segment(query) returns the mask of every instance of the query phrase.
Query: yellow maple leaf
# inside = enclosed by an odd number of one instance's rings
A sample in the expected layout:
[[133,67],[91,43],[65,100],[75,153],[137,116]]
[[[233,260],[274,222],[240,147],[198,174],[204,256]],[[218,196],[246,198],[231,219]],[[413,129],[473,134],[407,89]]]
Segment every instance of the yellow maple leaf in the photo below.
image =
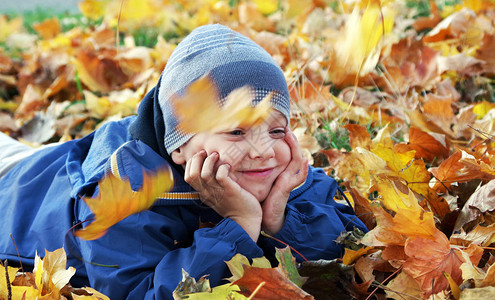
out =
[[251,265],[248,260],[244,255],[238,253],[232,257],[229,261],[225,261],[232,275],[228,280],[231,282],[233,282],[237,280],[243,276],[245,268],[245,266],[249,266],[263,268],[271,268],[270,262],[264,257],[254,258]]
[[273,94],[270,93],[254,107],[251,106],[254,94],[250,88],[246,86],[234,90],[226,97],[224,105],[221,108],[218,102],[218,92],[213,82],[208,76],[204,76],[192,83],[188,88],[184,96],[180,97],[176,97],[171,100],[180,121],[179,128],[186,133],[211,132],[216,132],[231,129],[238,126],[249,127],[260,123],[270,115],[271,107],[270,101]]
[[52,252],[45,250],[45,257],[42,259],[36,254],[33,273],[35,278],[35,282],[40,296],[50,295],[54,299],[59,299],[60,297],[61,290],[69,281],[76,271],[73,267],[66,268],[67,259],[65,251],[62,247]]
[[99,182],[99,193],[97,197],[93,198],[83,198],[86,203],[94,214],[95,220],[89,225],[83,229],[75,232],[74,235],[87,240],[92,240],[97,239],[104,235],[110,227],[129,216],[150,208],[160,194],[169,190],[173,185],[173,176],[169,167],[158,171],[156,174],[143,173],[143,183],[142,188],[138,191],[134,192],[131,187],[129,181],[120,179],[116,177],[111,173]]
[[8,294],[7,279],[7,275],[8,277],[9,282],[12,282],[14,280],[18,269],[9,266],[5,267],[1,262],[0,264],[0,299],[7,298]]
[[423,160],[414,159],[415,155],[415,150],[402,153],[397,153],[392,149],[378,146],[372,150],[374,154],[386,161],[388,167],[399,177],[405,180],[409,184],[412,190],[424,196],[427,196],[429,188],[428,183],[431,178],[430,174],[427,170]]

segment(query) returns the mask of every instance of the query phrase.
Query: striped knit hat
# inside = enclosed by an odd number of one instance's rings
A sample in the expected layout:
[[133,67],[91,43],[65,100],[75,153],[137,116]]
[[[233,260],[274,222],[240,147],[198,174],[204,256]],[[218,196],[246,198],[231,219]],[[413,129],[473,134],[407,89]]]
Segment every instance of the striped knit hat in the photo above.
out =
[[283,72],[273,59],[264,49],[248,38],[222,25],[216,24],[199,27],[192,31],[177,47],[169,59],[162,74],[158,96],[159,103],[162,110],[165,127],[164,142],[168,155],[188,141],[195,134],[186,134],[177,129],[178,121],[171,106],[170,100],[175,94],[182,95],[189,85],[202,76],[206,74],[216,83],[220,96],[220,105],[227,95],[235,89],[247,85],[251,87],[255,94],[255,98],[251,104],[256,105],[270,92],[275,91],[271,101],[273,108],[281,112],[290,121],[290,105],[288,89]]

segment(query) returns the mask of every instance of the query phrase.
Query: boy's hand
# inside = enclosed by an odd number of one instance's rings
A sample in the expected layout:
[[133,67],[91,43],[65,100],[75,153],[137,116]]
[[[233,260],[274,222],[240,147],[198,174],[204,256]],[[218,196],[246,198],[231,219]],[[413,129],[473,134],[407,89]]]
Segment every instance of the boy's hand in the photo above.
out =
[[301,149],[295,136],[291,130],[286,126],[286,131],[285,140],[289,146],[291,151],[291,160],[285,170],[279,175],[266,199],[262,205],[263,216],[262,221],[262,228],[267,234],[274,235],[280,231],[285,221],[285,208],[291,191],[305,181],[308,171],[308,160],[303,157]]
[[195,190],[199,192],[201,201],[213,209],[221,216],[230,218],[237,222],[250,236],[256,243],[261,229],[262,210],[261,206],[255,196],[245,190],[229,177],[229,172],[230,166],[227,164],[222,164],[215,168],[219,158],[218,153],[214,152],[207,156],[206,150],[202,150],[186,162],[185,175],[185,181],[191,185]]

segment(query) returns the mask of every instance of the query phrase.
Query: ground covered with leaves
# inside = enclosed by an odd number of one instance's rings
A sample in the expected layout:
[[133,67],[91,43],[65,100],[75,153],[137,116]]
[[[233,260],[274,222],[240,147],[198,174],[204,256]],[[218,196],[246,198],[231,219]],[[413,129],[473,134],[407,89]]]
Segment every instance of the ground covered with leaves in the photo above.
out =
[[[42,19],[30,22],[14,16],[0,15],[0,130],[32,146],[74,139],[86,135],[105,122],[134,114],[141,99],[155,84],[175,45],[195,27],[209,23],[222,23],[251,38],[267,50],[283,69],[291,92],[293,112],[291,124],[310,163],[339,180],[359,217],[370,229],[370,233],[351,232],[341,235],[346,248],[343,258],[333,261],[306,262],[299,266],[281,262],[281,267],[273,268],[260,262],[229,263],[235,286],[223,286],[212,290],[232,298],[242,296],[237,291],[254,298],[265,298],[277,286],[284,286],[275,295],[289,299],[323,298],[462,299],[487,299],[495,296],[495,247],[495,99],[493,78],[495,73],[495,3],[489,0],[443,1],[342,0],[233,1],[211,0],[187,1],[134,0],[80,1],[81,15]],[[179,298],[189,293],[211,291],[204,279],[195,280],[185,275],[175,294]]]

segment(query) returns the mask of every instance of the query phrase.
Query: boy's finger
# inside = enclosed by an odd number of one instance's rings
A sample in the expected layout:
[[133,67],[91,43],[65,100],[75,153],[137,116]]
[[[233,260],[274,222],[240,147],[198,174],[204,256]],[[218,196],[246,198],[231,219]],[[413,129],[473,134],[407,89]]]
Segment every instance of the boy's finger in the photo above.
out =
[[223,164],[218,167],[218,169],[215,178],[220,185],[227,188],[228,187],[230,187],[233,181],[232,180],[229,176],[230,167],[231,166],[227,164]]
[[286,140],[290,148],[291,154],[291,160],[286,170],[292,173],[293,172],[297,172],[297,170],[301,168],[302,163],[303,159],[302,151],[293,132],[287,127],[286,132],[286,136],[285,140]]
[[202,150],[194,155],[190,160],[189,177],[190,179],[195,180],[199,178],[201,174],[201,170],[206,156],[206,151]]
[[204,161],[201,172],[201,177],[204,181],[208,182],[215,178],[214,177],[214,171],[215,165],[218,160],[219,156],[217,152],[213,152],[212,154],[208,155]]

